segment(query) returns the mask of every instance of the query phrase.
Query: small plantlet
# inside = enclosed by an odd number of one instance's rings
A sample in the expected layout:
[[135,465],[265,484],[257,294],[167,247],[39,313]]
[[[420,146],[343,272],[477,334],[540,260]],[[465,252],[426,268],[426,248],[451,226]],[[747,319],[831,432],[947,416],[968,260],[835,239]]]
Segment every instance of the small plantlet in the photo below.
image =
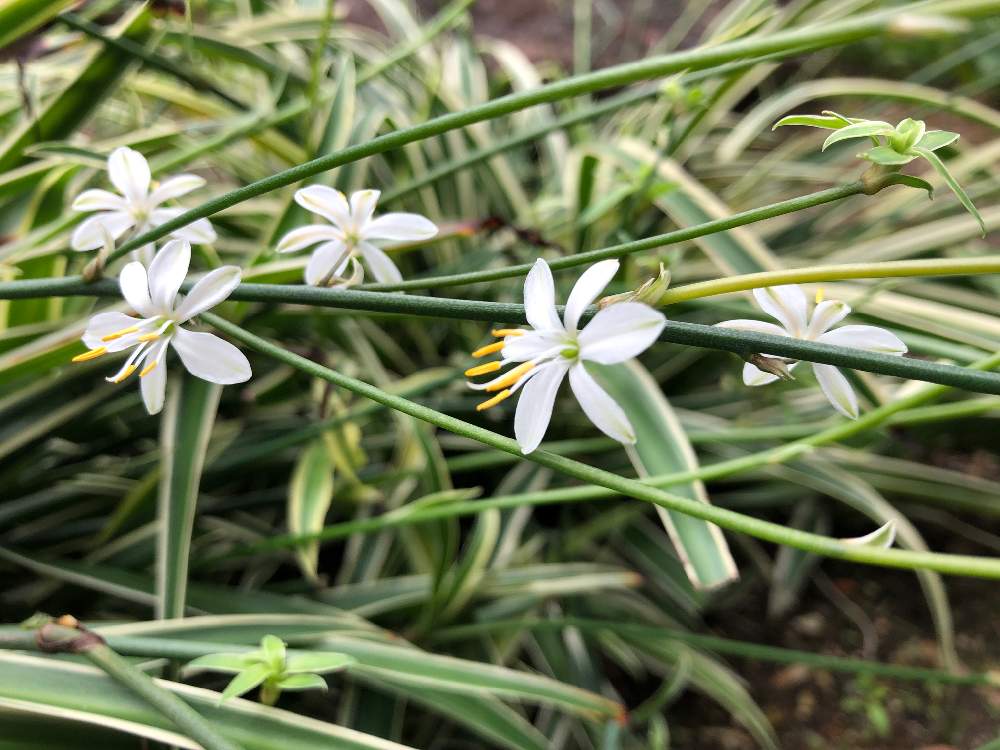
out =
[[327,684],[322,674],[339,671],[353,664],[355,660],[349,655],[333,652],[301,652],[289,654],[283,641],[273,634],[262,637],[259,650],[242,653],[221,653],[202,656],[188,663],[184,671],[213,671],[236,674],[221,694],[220,703],[234,697],[244,695],[255,688],[260,687],[260,701],[266,705],[275,705],[282,691],[298,691],[314,689],[327,690]]
[[[870,138],[873,144],[872,148],[857,155],[893,173],[916,158],[923,158],[938,172],[963,206],[976,218],[985,237],[986,231],[984,221],[968,195],[935,152],[953,143],[961,136],[957,133],[940,130],[927,130],[925,121],[905,118],[895,126],[883,121],[847,117],[827,109],[820,115],[791,115],[781,119],[773,126],[772,130],[782,126],[797,125],[834,130],[823,143],[823,150],[838,142],[858,138]],[[933,190],[927,182],[909,177],[908,184],[926,188],[930,194]]]

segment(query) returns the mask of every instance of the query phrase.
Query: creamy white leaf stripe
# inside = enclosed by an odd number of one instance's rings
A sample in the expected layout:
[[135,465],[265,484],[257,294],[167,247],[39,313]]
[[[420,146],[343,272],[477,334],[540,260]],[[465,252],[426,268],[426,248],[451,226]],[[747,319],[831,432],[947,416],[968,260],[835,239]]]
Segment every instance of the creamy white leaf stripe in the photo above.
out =
[[107,353],[132,350],[121,369],[108,382],[122,382],[138,369],[141,381],[141,392],[147,411],[154,415],[163,408],[167,369],[163,361],[170,345],[174,348],[185,368],[195,376],[219,384],[231,384],[247,381],[251,375],[250,365],[245,355],[233,345],[210,333],[188,331],[180,325],[225,300],[240,282],[241,272],[237,266],[224,266],[211,271],[197,282],[186,297],[178,299],[178,291],[188,272],[191,250],[187,240],[172,240],[164,245],[149,267],[149,272],[138,260],[127,264],[120,273],[119,283],[124,298],[140,317],[133,317],[120,312],[99,313],[91,318],[82,338],[89,351],[74,358],[76,362],[94,359]]
[[[363,280],[363,269],[358,258],[363,260],[378,282],[395,283],[403,279],[394,263],[375,242],[414,242],[430,239],[437,234],[438,228],[425,217],[410,213],[390,213],[374,218],[374,211],[381,192],[376,190],[363,190],[352,193],[349,200],[339,191],[323,185],[311,185],[295,192],[295,201],[305,209],[326,219],[330,224],[311,224],[291,230],[280,240],[276,249],[277,253],[290,253],[316,246],[305,270],[306,284],[326,286],[350,286]],[[352,269],[350,277],[346,275],[349,265]]]
[[[168,178],[151,190],[151,173],[146,159],[138,152],[127,147],[118,147],[108,158],[108,177],[121,195],[103,189],[89,189],[80,194],[71,206],[74,210],[84,212],[98,212],[83,221],[75,230],[71,239],[72,249],[79,251],[93,250],[104,246],[103,228],[115,241],[131,229],[140,234],[158,226],[182,213],[184,209],[160,207],[164,203],[204,186],[205,180],[197,175],[183,174]],[[197,244],[207,244],[216,241],[216,234],[208,219],[199,219],[171,234],[171,238],[182,239]],[[153,259],[154,244],[147,244],[138,249],[133,257],[148,265]]]
[[618,303],[599,311],[581,332],[578,327],[581,314],[600,294],[618,270],[618,260],[606,260],[593,265],[582,274],[570,295],[561,321],[556,310],[554,284],[550,269],[544,260],[538,259],[525,279],[524,288],[525,314],[531,329],[495,329],[492,334],[501,340],[472,352],[476,358],[499,351],[501,359],[470,368],[465,374],[470,377],[496,372],[508,364],[519,363],[504,374],[484,383],[468,383],[472,389],[498,393],[477,407],[480,411],[494,406],[523,388],[515,413],[515,435],[523,453],[528,454],[538,447],[550,422],[559,386],[568,373],[571,389],[588,418],[604,433],[622,443],[631,444],[637,440],[632,426],[622,409],[587,372],[584,363],[590,361],[605,364],[618,363],[637,356],[656,340],[666,323],[664,315],[643,304],[632,302]]
[[[774,335],[784,336],[883,353],[897,355],[905,354],[908,348],[897,336],[882,328],[865,325],[849,325],[833,330],[829,330],[850,313],[852,309],[845,303],[831,300],[818,302],[810,318],[806,295],[795,284],[754,289],[753,294],[762,310],[778,321],[780,325],[757,320],[739,319],[722,322],[719,326]],[[856,395],[846,377],[833,365],[813,363],[812,367],[821,388],[833,407],[846,417],[857,418],[859,409]],[[761,386],[778,380],[778,376],[764,372],[751,363],[744,363],[743,380],[747,386]]]

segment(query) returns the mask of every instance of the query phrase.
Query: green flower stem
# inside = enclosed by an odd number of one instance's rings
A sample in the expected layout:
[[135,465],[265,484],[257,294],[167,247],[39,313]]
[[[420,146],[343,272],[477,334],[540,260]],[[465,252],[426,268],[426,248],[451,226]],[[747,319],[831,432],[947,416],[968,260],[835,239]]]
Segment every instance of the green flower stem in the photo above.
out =
[[865,674],[893,679],[970,686],[999,686],[1000,679],[988,673],[974,673],[958,674],[936,669],[895,665],[855,658],[818,654],[810,652],[771,646],[697,633],[661,626],[642,625],[574,617],[556,619],[542,619],[528,618],[503,620],[455,626],[441,630],[431,636],[430,641],[441,643],[455,642],[515,630],[558,630],[572,628],[600,636],[601,632],[644,640],[677,641],[708,651],[756,660],[787,664],[802,664],[812,668],[857,674]]
[[42,629],[46,643],[55,646],[66,644],[68,648],[40,648],[38,641],[39,631],[5,632],[0,638],[0,648],[49,651],[56,650],[66,650],[83,656],[113,679],[144,700],[175,725],[180,732],[197,742],[206,750],[241,750],[241,746],[221,736],[209,722],[194,709],[170,691],[161,687],[151,678],[109,647],[101,638],[87,631],[50,624]]
[[[550,260],[549,265],[553,271],[592,263],[611,258],[621,258],[627,255],[683,242],[839,200],[864,193],[866,189],[860,180],[765,206],[737,213],[730,216],[643,239]],[[526,275],[532,266],[532,262],[500,268],[414,279],[393,284],[366,284],[362,288],[366,290],[391,291],[406,291],[420,289],[435,289],[483,282]]]
[[[927,569],[945,573],[994,578],[1000,578],[1000,559],[847,545],[836,539],[791,528],[667,493],[658,488],[599,469],[547,451],[537,450],[523,458],[584,482],[627,496],[712,522],[726,529],[833,558],[890,567]],[[201,318],[225,334],[251,348],[320,379],[395,410],[498,450],[518,456],[522,455],[516,441],[396,395],[389,394],[375,386],[337,372],[282,348],[216,315],[208,313]],[[813,439],[805,439],[796,451],[772,450],[764,462],[787,460],[809,449]],[[837,426],[819,434],[836,436],[845,430]],[[846,428],[847,435],[861,419]],[[941,385],[920,391],[942,390]],[[911,397],[900,402],[912,403]]]
[[[147,243],[153,242],[198,219],[207,217],[241,202],[345,164],[476,123],[504,116],[530,107],[688,70],[699,70],[741,59],[781,53],[790,55],[806,47],[817,49],[849,43],[888,31],[900,16],[914,13],[913,6],[904,6],[829,23],[775,33],[767,36],[751,37],[722,44],[695,48],[610,67],[584,75],[574,76],[527,91],[507,95],[463,111],[443,115],[415,126],[398,130],[326,155],[239,188],[200,205],[161,225],[126,242],[108,257],[110,262]],[[947,0],[922,6],[920,10],[939,15],[980,15],[1000,8],[999,0]]]
[[[761,353],[957,387],[974,392],[1000,395],[1000,374],[786,337],[678,321],[669,321],[660,337],[661,341],[733,352],[741,356]],[[521,304],[437,298],[389,293],[312,287],[306,286],[244,283],[237,287],[229,298],[238,301],[297,304],[409,315],[417,315],[489,322],[523,324],[526,319]],[[0,283],[0,299],[18,299],[53,296],[120,296],[116,281],[107,280],[86,284],[79,276]],[[582,317],[588,320],[596,311],[592,308]],[[188,290],[192,284],[187,283],[181,289]]]
[[747,274],[689,284],[667,290],[659,300],[659,305],[664,306],[700,298],[778,285],[874,278],[923,277],[966,274],[987,274],[1000,272],[1000,255],[974,258],[893,261],[877,263],[834,264]]

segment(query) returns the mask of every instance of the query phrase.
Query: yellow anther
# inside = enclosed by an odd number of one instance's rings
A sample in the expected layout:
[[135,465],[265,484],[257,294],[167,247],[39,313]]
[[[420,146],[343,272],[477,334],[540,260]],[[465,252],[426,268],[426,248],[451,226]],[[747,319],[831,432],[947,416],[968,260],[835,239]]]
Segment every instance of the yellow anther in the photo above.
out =
[[821,285],[817,290],[815,294],[815,302],[817,305],[824,301],[825,295],[824,289]]
[[155,340],[161,337],[159,333],[151,333],[147,334],[143,334],[136,339],[141,342],[146,342]]
[[113,380],[114,383],[121,383],[126,379],[137,369],[135,365],[129,365],[124,371]]
[[477,412],[486,410],[498,404],[510,396],[512,392],[509,390],[504,390],[490,399],[477,405],[476,410]]
[[116,332],[103,336],[101,340],[106,342],[115,340],[121,337],[139,330],[138,326],[131,326]]
[[139,376],[144,377],[154,370],[158,364],[155,360],[151,362],[140,371]]
[[524,334],[524,331],[521,329],[495,329],[490,332],[494,337],[519,336]]
[[83,362],[94,359],[101,356],[107,352],[107,347],[101,346],[90,350],[82,354],[73,357],[71,361],[76,363]]
[[504,342],[500,341],[485,346],[473,351],[471,356],[478,358],[484,356],[500,351],[504,346]]
[[500,361],[492,361],[468,369],[464,373],[466,377],[473,377],[494,372],[500,369],[502,365]]
[[489,392],[498,391],[514,384],[526,373],[535,367],[534,363],[526,362],[511,370],[495,382],[486,387],[485,390]]

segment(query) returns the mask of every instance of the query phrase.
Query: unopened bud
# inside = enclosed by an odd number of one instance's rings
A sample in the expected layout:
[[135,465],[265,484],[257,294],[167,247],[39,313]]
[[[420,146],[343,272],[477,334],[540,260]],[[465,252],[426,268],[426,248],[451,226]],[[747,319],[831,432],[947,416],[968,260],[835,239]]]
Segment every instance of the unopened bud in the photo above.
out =
[[789,381],[795,380],[784,360],[760,354],[744,355],[745,360],[762,371],[775,376],[782,380]]
[[670,271],[660,262],[658,276],[649,279],[636,289],[631,291],[615,295],[606,296],[597,302],[600,309],[622,302],[638,302],[654,307],[658,306],[660,299],[669,286],[671,276]]

